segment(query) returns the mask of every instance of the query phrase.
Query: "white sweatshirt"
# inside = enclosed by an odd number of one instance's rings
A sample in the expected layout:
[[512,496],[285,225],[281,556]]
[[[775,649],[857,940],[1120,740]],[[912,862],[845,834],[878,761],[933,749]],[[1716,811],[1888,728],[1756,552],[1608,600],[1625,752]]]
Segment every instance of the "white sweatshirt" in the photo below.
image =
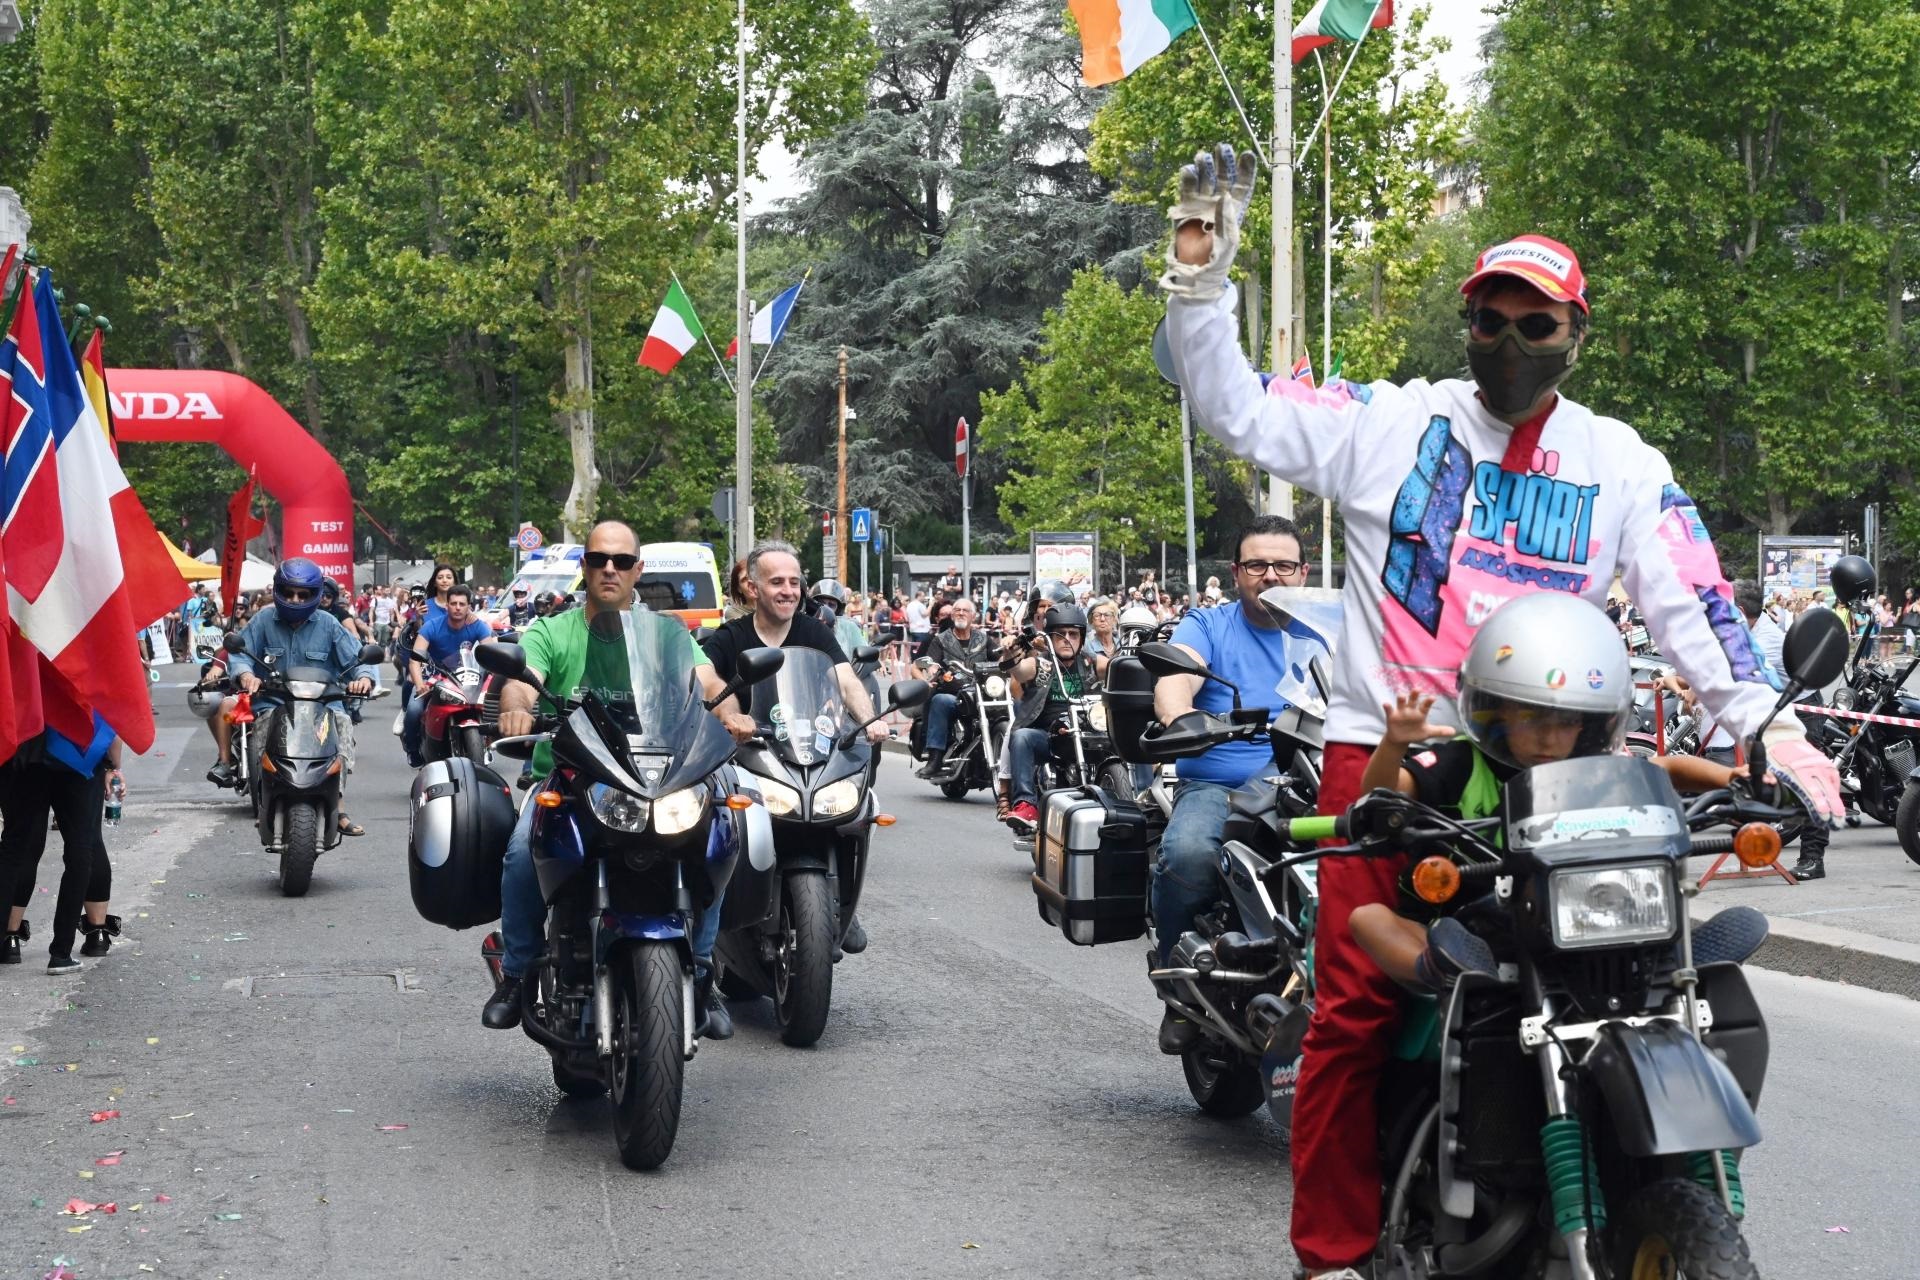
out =
[[1171,298],[1168,311],[1174,361],[1197,421],[1239,457],[1340,504],[1347,550],[1346,605],[1327,740],[1374,745],[1385,730],[1381,706],[1408,689],[1450,698],[1457,692],[1457,668],[1478,626],[1496,607],[1520,592],[1546,589],[1576,593],[1603,609],[1616,570],[1663,653],[1694,686],[1715,718],[1745,735],[1756,729],[1775,704],[1703,523],[1661,454],[1620,421],[1603,418],[1561,396],[1532,450],[1480,403],[1471,381],[1336,383],[1315,392],[1282,377],[1268,394],[1238,346],[1230,292],[1211,304]]

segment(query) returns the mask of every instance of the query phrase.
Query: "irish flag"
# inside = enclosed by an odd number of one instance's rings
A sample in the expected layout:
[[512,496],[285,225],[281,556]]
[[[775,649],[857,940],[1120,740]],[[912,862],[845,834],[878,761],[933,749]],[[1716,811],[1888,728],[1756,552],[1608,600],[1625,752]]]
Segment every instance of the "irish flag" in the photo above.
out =
[[1189,0],[1068,0],[1083,41],[1083,80],[1093,86],[1116,82],[1168,47],[1175,38],[1197,24]]
[[1392,0],[1317,0],[1312,9],[1294,28],[1291,47],[1291,58],[1297,64],[1315,49],[1333,43],[1336,39],[1354,41],[1361,39],[1368,28],[1389,28],[1393,20]]
[[649,330],[642,349],[637,358],[637,363],[665,375],[670,373],[681,359],[703,335],[703,328],[688,298],[677,279],[672,283],[664,301]]

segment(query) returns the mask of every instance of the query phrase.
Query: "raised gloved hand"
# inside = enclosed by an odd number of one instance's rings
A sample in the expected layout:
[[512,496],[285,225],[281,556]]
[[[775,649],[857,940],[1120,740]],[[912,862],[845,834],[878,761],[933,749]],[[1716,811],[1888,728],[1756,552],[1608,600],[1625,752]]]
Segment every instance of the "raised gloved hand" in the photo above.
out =
[[1844,815],[1844,803],[1839,776],[1833,762],[1806,738],[1804,729],[1797,717],[1788,712],[1768,726],[1763,736],[1768,771],[1802,801],[1816,820],[1830,827],[1839,825]]
[[1169,211],[1174,233],[1167,252],[1168,267],[1160,282],[1166,292],[1196,301],[1213,301],[1222,295],[1239,245],[1240,229],[1252,197],[1257,176],[1257,160],[1251,152],[1236,154],[1230,145],[1220,143],[1213,152],[1197,152],[1194,162],[1181,170],[1178,199]]

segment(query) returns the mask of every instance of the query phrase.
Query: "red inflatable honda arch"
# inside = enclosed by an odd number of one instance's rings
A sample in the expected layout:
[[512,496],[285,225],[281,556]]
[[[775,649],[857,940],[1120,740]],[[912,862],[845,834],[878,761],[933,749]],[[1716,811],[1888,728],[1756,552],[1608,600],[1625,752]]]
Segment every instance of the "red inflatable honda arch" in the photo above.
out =
[[351,588],[353,569],[353,501],[345,475],[330,454],[271,395],[247,379],[224,371],[113,369],[106,375],[116,430],[121,441],[215,442],[279,502],[283,511],[282,546],[285,554],[307,556],[337,580]]

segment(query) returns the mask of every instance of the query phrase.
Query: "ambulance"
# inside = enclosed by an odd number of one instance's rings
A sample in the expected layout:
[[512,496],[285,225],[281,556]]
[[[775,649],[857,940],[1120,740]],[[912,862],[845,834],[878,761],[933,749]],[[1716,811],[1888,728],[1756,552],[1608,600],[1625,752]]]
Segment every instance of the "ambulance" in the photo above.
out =
[[[637,587],[639,601],[655,611],[673,614],[692,630],[718,625],[722,618],[723,589],[712,547],[702,543],[662,542],[643,545],[640,550],[643,568]],[[528,588],[530,600],[551,591],[578,597],[583,589],[582,544],[560,543],[545,548],[539,557],[524,562],[512,586]]]

